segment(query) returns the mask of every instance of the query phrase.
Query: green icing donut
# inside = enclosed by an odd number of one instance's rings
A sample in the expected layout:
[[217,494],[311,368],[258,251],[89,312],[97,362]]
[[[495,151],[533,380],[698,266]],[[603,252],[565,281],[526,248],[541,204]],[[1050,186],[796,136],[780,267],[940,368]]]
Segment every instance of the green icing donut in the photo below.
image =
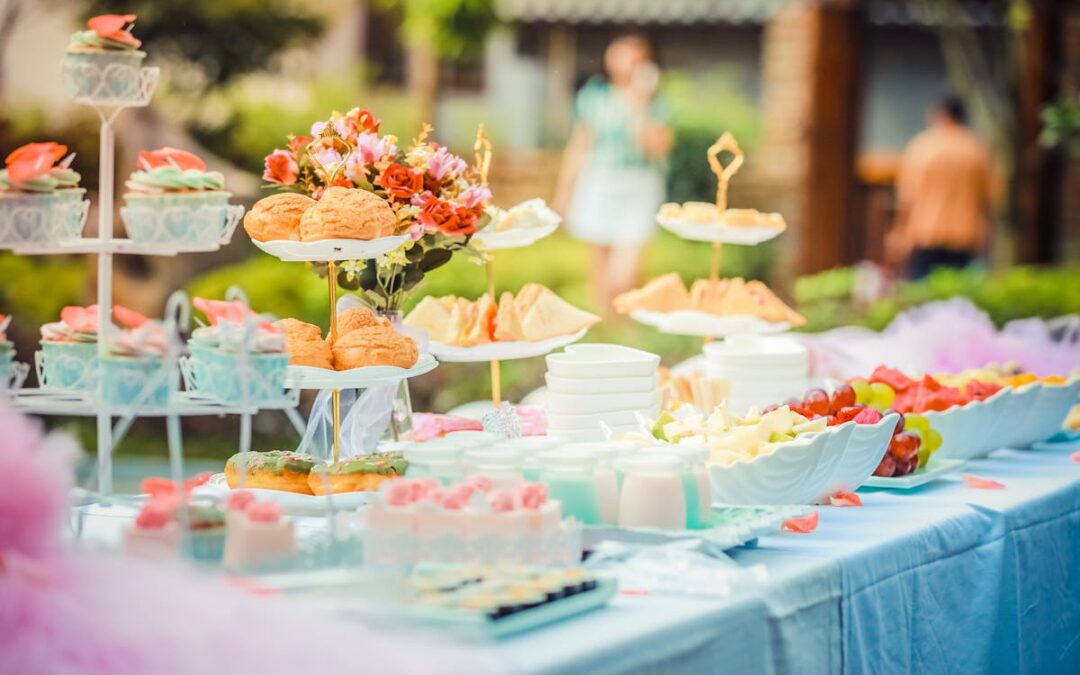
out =
[[372,453],[343,460],[335,464],[320,462],[311,469],[315,473],[326,473],[332,475],[345,475],[357,473],[373,473],[383,475],[404,475],[409,463],[404,457],[404,453],[399,451]]
[[292,451],[275,450],[260,452],[251,451],[233,455],[227,462],[227,467],[231,467],[239,471],[243,466],[248,472],[260,470],[267,471],[276,474],[281,474],[286,471],[297,473],[308,473],[316,463],[316,459],[309,455]]

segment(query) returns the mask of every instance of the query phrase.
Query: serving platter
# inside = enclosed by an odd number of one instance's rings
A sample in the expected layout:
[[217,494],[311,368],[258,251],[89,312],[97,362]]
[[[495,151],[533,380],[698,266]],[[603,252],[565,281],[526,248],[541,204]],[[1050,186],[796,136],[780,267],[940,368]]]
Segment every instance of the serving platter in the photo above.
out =
[[732,227],[713,222],[699,222],[679,219],[665,218],[658,218],[658,223],[665,229],[682,238],[697,241],[752,246],[773,239],[785,230],[769,227],[752,226],[740,227]]
[[574,333],[535,342],[516,341],[504,342],[494,342],[467,347],[436,342],[431,342],[429,346],[430,353],[440,361],[459,363],[515,360],[546,355],[552,351],[574,343],[583,338],[588,329],[582,329]]
[[361,389],[384,384],[390,384],[401,380],[419,376],[431,371],[438,366],[438,361],[430,354],[421,354],[413,367],[408,369],[392,366],[370,366],[339,371],[307,366],[289,365],[283,386],[287,389]]
[[960,469],[967,463],[963,460],[942,458],[932,458],[925,467],[905,476],[893,477],[872,476],[863,483],[863,487],[906,490],[915,488],[937,480]]
[[791,328],[791,324],[784,322],[769,322],[750,315],[721,316],[698,310],[679,310],[671,312],[660,312],[645,310],[635,310],[629,316],[640,323],[651,326],[665,333],[677,335],[718,338],[736,335],[756,334],[760,335],[786,332]]
[[[368,492],[353,492],[330,495],[309,495],[277,490],[257,488],[243,488],[260,500],[273,502],[279,505],[285,513],[292,515],[321,515],[333,510],[352,510],[367,504],[372,493]],[[224,473],[216,473],[205,484],[192,489],[193,496],[203,496],[224,499],[231,491]]]
[[348,239],[328,239],[317,241],[306,241],[278,240],[260,241],[252,239],[252,243],[261,250],[286,262],[319,262],[370,259],[377,258],[399,247],[409,239],[408,235],[395,235],[370,240]]

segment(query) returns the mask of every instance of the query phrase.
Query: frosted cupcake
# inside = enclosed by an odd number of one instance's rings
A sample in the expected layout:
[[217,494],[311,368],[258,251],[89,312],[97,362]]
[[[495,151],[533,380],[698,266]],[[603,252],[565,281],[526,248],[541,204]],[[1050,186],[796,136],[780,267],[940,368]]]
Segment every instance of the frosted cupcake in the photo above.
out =
[[147,409],[161,409],[167,406],[171,393],[179,388],[179,375],[175,367],[169,368],[165,358],[168,351],[168,339],[161,322],[148,320],[135,327],[118,330],[109,337],[109,355],[101,359],[100,373],[102,399],[107,405],[122,408]]
[[142,43],[130,33],[136,18],[133,14],[123,15],[100,15],[87,20],[88,30],[78,31],[72,35],[64,58],[64,77],[70,94],[76,99],[84,99],[91,103],[132,102],[139,100],[139,72],[146,54],[138,49]]
[[87,307],[69,306],[62,309],[59,321],[44,324],[41,328],[40,350],[38,358],[39,376],[42,380],[41,384],[46,387],[85,390],[93,389],[96,384],[98,368],[98,305],[92,305]]
[[[225,402],[247,401],[256,404],[279,401],[285,396],[284,381],[289,358],[284,333],[264,317],[253,313],[238,301],[218,301],[195,297],[192,304],[208,318],[209,325],[195,329],[188,344],[191,354],[191,370],[196,390]],[[241,370],[246,359],[247,366],[246,373]]]
[[221,173],[207,170],[204,162],[194,154],[174,148],[165,147],[157,150],[140,152],[136,170],[126,182],[125,207],[120,210],[128,235],[132,240],[157,242],[218,243],[226,233],[229,193],[224,190],[224,179]]
[[43,243],[80,236],[85,221],[88,205],[84,200],[85,189],[78,186],[81,176],[71,168],[75,154],[68,154],[67,146],[53,142],[28,143],[6,156],[4,169],[0,171],[0,244]]

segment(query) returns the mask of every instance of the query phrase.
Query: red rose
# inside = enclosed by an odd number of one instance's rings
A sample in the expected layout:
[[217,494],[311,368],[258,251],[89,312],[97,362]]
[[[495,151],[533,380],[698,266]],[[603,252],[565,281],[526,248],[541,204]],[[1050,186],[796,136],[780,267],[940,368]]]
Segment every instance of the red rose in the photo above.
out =
[[417,173],[408,168],[397,163],[391,163],[376,179],[375,184],[383,188],[392,196],[401,199],[407,199],[421,190],[423,186],[423,178],[422,174]]
[[439,231],[449,235],[466,235],[475,232],[475,218],[469,210],[457,207],[451,203],[426,194],[422,202],[419,222],[429,231]]
[[348,117],[352,119],[359,132],[364,133],[377,133],[381,123],[381,119],[374,117],[367,109],[353,109],[348,113]]
[[296,183],[299,168],[295,158],[289,151],[278,149],[266,157],[264,161],[264,168],[263,179],[273,183],[284,185],[291,185]]

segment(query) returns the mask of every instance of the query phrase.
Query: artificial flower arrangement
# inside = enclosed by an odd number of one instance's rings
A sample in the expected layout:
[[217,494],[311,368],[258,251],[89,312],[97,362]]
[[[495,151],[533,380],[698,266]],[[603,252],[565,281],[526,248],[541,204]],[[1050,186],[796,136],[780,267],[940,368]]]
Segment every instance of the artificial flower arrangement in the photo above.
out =
[[[450,261],[455,252],[480,257],[479,251],[469,243],[474,233],[488,223],[486,209],[491,200],[491,191],[480,183],[477,171],[448,149],[428,139],[432,127],[425,123],[419,135],[406,148],[399,147],[396,136],[379,134],[380,120],[366,110],[355,108],[344,114],[334,112],[329,119],[314,123],[308,136],[290,136],[287,149],[277,149],[265,158],[264,179],[276,189],[303,193],[318,200],[326,189],[334,186],[363,189],[387,201],[396,218],[395,234],[409,234],[408,242],[377,260],[343,262],[338,267],[338,283],[343,288],[359,291],[364,302],[377,311],[393,313],[400,310],[408,293],[420,283],[426,274]],[[325,265],[311,265],[323,277],[326,273]]]

